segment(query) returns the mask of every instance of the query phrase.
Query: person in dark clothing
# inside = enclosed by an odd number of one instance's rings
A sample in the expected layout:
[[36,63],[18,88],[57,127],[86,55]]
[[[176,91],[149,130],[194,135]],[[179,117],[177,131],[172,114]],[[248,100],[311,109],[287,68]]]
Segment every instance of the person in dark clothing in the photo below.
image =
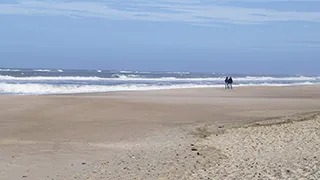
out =
[[229,85],[229,88],[233,89],[232,84],[233,84],[233,80],[231,76],[227,81]]
[[225,89],[229,89],[228,78],[229,77],[226,77],[225,82]]

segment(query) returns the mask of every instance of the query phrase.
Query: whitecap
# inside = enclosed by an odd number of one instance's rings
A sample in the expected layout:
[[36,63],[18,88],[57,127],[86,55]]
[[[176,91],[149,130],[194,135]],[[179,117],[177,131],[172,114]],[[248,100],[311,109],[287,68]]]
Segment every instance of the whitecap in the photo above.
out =
[[[74,81],[119,81],[123,80],[128,81],[167,81],[188,82],[192,81],[196,82],[207,81],[219,83],[217,82],[224,82],[224,77],[204,78],[183,78],[171,77],[149,78],[145,78],[138,75],[130,74],[125,75],[121,74],[113,74],[111,78],[105,78],[94,76],[44,76],[22,77],[17,77],[4,75],[0,75],[0,80],[5,80],[28,81],[69,81],[67,80]],[[235,82],[244,82],[251,83],[249,82],[261,83],[282,82],[284,81],[293,83],[298,82],[304,82],[308,81],[312,82],[316,82],[320,81],[320,77],[309,77],[305,76],[297,77],[253,77],[250,76],[246,77],[237,77],[233,78]]]
[[51,72],[51,70],[47,69],[36,69],[32,71],[39,72]]

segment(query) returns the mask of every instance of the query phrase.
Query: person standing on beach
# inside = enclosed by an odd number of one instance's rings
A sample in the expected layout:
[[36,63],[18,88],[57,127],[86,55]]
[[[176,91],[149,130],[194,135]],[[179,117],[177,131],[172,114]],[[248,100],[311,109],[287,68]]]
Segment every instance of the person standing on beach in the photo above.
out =
[[233,80],[231,76],[227,81],[229,86],[227,87],[233,89],[232,84],[233,84]]
[[225,82],[225,89],[229,89],[228,81],[228,77],[226,77]]

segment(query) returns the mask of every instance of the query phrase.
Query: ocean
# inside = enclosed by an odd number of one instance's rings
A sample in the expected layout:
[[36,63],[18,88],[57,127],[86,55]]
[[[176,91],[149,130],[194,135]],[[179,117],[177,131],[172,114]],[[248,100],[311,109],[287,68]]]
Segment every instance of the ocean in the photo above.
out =
[[2,68],[0,71],[0,94],[38,95],[49,94],[64,94],[87,93],[103,92],[126,91],[134,91],[155,90],[168,89],[191,88],[224,87],[224,82],[225,76],[232,76],[234,80],[234,86],[288,86],[307,85],[320,84],[320,76],[302,76],[298,75],[292,76],[253,75],[213,73],[170,72],[126,71],[98,70],[75,70],[53,69],[8,69]]

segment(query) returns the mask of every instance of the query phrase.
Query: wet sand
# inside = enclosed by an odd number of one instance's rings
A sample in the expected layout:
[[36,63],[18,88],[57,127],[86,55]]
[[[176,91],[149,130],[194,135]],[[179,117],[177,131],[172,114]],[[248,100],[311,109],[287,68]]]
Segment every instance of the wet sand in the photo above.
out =
[[[272,167],[268,163],[272,160],[265,158],[271,154],[263,153],[265,149],[285,143],[278,139],[275,144],[269,140],[278,137],[278,131],[282,132],[282,140],[289,138],[294,145],[287,149],[295,156],[310,155],[319,148],[319,141],[311,142],[307,149],[295,149],[310,135],[302,133],[307,132],[319,136],[318,129],[309,127],[318,127],[317,113],[320,109],[320,86],[298,86],[296,87],[244,87],[231,90],[209,88],[205,89],[189,89],[135,92],[102,93],[92,94],[69,95],[31,96],[0,96],[0,179],[142,179],[178,179],[223,178],[230,179],[237,177],[248,178],[250,173],[241,173],[240,169],[247,168],[247,163],[243,159],[252,154],[253,159],[249,162],[264,164],[269,173],[261,173],[259,168],[255,172],[259,173],[270,179],[280,177],[288,177],[272,171]],[[250,148],[249,155],[245,150],[257,141],[250,140],[246,143],[240,143],[247,137],[252,139],[262,132],[266,132],[271,135],[267,137],[261,135],[261,141],[269,142],[264,147],[260,147],[260,151]],[[297,119],[302,116],[313,117],[305,120],[302,125],[291,122],[285,126],[281,123],[271,127],[278,127],[270,130],[270,126],[259,126],[256,122],[276,122],[289,119]],[[296,166],[288,166],[291,175],[300,175],[304,173],[295,173]],[[238,128],[252,123],[256,124],[250,130]],[[291,156],[282,155],[284,160],[275,165],[283,165]],[[317,170],[317,158],[313,158],[314,168],[310,168]],[[289,128],[297,130],[296,134],[290,134]],[[215,166],[221,164],[225,172]],[[229,164],[238,164],[238,169]],[[301,129],[308,128],[301,133],[297,127]],[[241,153],[235,158],[235,152]],[[262,160],[258,160],[257,156],[262,156]],[[233,149],[227,152],[225,148]],[[306,166],[302,163],[299,167]],[[224,144],[220,142],[230,142]],[[307,113],[303,115],[296,114]]]

